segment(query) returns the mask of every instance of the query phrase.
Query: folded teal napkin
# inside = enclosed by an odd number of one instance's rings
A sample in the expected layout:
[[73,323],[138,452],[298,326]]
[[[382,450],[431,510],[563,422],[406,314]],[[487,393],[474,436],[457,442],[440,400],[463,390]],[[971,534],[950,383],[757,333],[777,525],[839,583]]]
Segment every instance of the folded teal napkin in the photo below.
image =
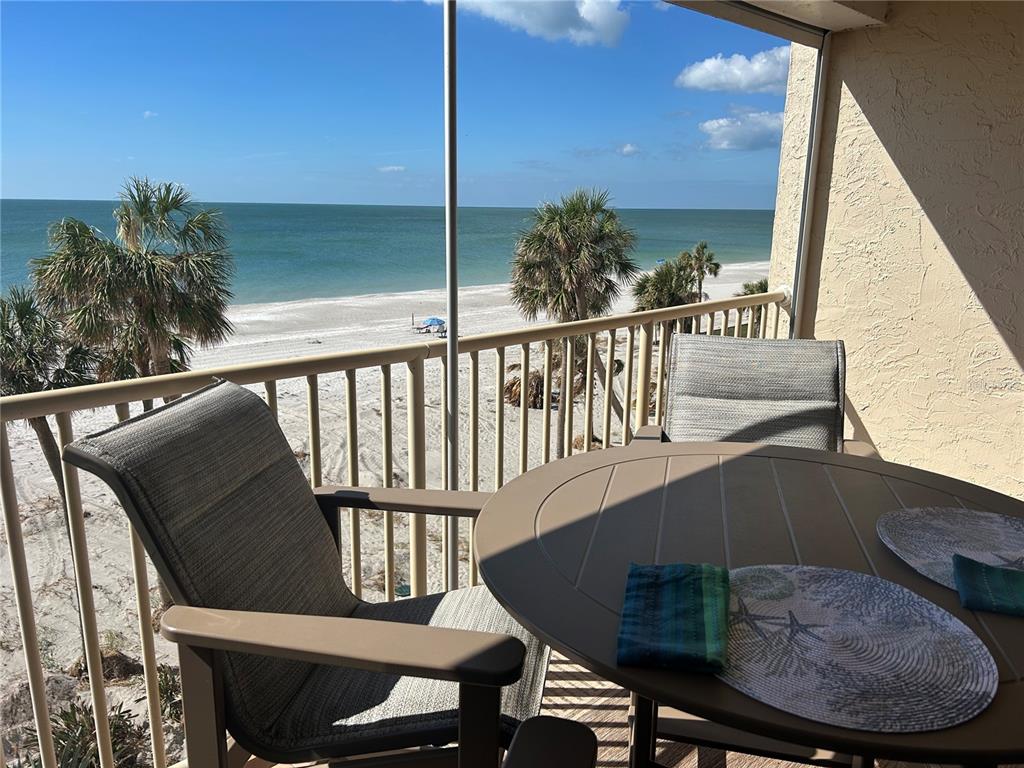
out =
[[719,672],[725,665],[728,628],[729,576],[725,568],[707,564],[634,565],[629,570],[618,638],[617,660],[620,665],[657,667],[702,672]]
[[992,566],[954,553],[953,560],[954,578],[963,607],[974,610],[980,610],[1024,616],[1024,571],[1011,568]]

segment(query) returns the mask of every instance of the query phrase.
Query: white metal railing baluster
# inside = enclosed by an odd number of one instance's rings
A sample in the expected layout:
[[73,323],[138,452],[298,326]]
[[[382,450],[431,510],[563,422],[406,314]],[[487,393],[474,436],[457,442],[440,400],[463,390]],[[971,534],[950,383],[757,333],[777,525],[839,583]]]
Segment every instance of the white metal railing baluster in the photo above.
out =
[[[393,486],[392,407],[391,365],[382,365],[381,370],[381,390],[382,484],[386,489]],[[383,532],[385,567],[385,596],[388,601],[393,601],[395,597],[394,546],[394,512],[388,509],[384,514],[384,528]]]
[[[471,351],[470,356],[469,405],[469,436],[470,440],[469,469],[470,491],[479,491],[479,355],[478,351]],[[475,587],[479,582],[479,578],[475,556],[474,545],[474,538],[476,522],[474,518],[470,523],[469,549],[470,585]]]
[[[426,488],[424,388],[424,361],[421,356],[408,361],[407,388],[408,447],[409,463],[409,488]],[[412,596],[421,596],[427,593],[426,530],[426,515],[419,513],[409,514],[410,589]]]
[[542,425],[542,465],[550,462],[551,450],[550,441],[551,433],[552,372],[553,354],[553,340],[549,339],[544,342],[543,383],[543,401],[542,406],[543,410]]
[[593,384],[595,363],[596,345],[596,334],[590,333],[587,337],[587,348],[584,396],[584,418],[583,451],[588,453],[592,448],[593,429],[593,404],[594,388]]
[[15,486],[15,481],[7,431],[7,423],[0,420],[0,485],[9,559],[29,687],[36,736],[42,768],[57,768],[57,764],[46,695],[45,677],[39,648],[37,628],[24,545],[23,532]]
[[[359,486],[357,403],[356,370],[348,368],[345,372],[346,390],[346,435],[347,481],[350,486]],[[353,594],[358,598],[362,597],[361,540],[361,520],[359,510],[352,508],[349,512],[350,534],[350,563]]]
[[529,408],[530,402],[529,398],[530,358],[530,343],[524,343],[521,347],[520,392],[520,422],[519,473],[523,474],[528,470],[529,426]]
[[505,434],[504,399],[505,347],[499,347],[495,349],[496,358],[495,365],[495,491],[503,486],[504,470],[504,448]]
[[276,420],[278,417],[278,407],[277,384],[276,380],[267,380],[264,384],[267,405]]
[[627,445],[631,438],[630,420],[632,409],[631,399],[634,364],[635,340],[635,327],[631,325],[627,327],[627,341],[623,385],[624,394],[623,405],[622,445]]
[[[440,359],[440,405],[439,409],[440,423],[440,488],[448,490],[448,453],[447,449],[448,439],[448,428],[447,413],[448,403],[447,380],[448,362],[446,357]],[[452,589],[448,567],[449,533],[447,522],[444,518],[440,518],[441,530],[441,585],[443,590],[447,591]]]
[[[110,732],[100,644],[95,609],[84,517],[77,469],[66,462],[62,462],[72,556],[77,585],[78,605],[85,648],[85,659],[92,701],[99,759],[101,768],[114,768],[114,759]],[[60,445],[65,448],[74,438],[71,416],[69,412],[63,412],[56,415]]]
[[567,381],[563,384],[559,406],[565,408],[565,432],[563,436],[565,457],[573,455],[573,430],[575,375],[575,349],[576,337],[568,337],[567,354]]
[[639,352],[637,378],[637,395],[635,411],[635,420],[637,429],[647,425],[649,421],[649,400],[650,392],[653,322],[640,324],[639,344],[640,348]]
[[604,387],[602,437],[602,448],[608,448],[611,444],[611,422],[612,402],[614,395],[614,380],[616,333],[615,328],[607,331],[607,349]]
[[319,399],[318,378],[316,374],[306,375],[307,387],[307,405],[310,472],[310,482],[313,487],[319,487],[322,483]]
[[654,393],[654,419],[659,425],[661,422],[662,414],[664,411],[666,361],[668,360],[668,347],[670,339],[669,335],[671,326],[669,323],[661,323],[661,344],[658,345],[658,382],[655,386]]

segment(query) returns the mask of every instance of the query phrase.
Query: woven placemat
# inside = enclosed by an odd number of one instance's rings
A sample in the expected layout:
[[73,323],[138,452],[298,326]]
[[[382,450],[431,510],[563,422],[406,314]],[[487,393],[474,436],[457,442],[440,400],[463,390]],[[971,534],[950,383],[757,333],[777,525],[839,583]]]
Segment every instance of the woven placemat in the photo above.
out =
[[988,707],[998,688],[997,666],[983,642],[952,615],[906,588],[873,576],[837,569],[795,566],[756,566],[732,570],[728,663],[719,679],[750,697],[784,711],[819,722],[852,729],[892,733],[929,731],[953,726],[970,719]]
[[990,565],[1024,570],[1024,519],[978,510],[949,507],[918,507],[887,512],[878,519],[876,529],[879,537],[893,552],[921,574],[951,589],[956,589],[952,561],[954,554],[959,554]]

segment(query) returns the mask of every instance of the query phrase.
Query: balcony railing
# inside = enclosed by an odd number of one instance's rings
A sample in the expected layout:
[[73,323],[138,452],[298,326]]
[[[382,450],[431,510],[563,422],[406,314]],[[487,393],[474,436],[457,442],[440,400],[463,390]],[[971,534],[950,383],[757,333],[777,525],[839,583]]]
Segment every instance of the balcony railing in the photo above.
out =
[[[465,490],[498,489],[508,477],[559,457],[551,418],[556,401],[554,360],[563,359],[563,370],[583,373],[582,401],[565,410],[564,455],[628,442],[634,428],[661,420],[665,406],[666,352],[671,334],[680,332],[776,338],[787,295],[780,291],[692,305],[460,338],[460,375],[469,380],[463,409]],[[239,365],[0,398],[0,476],[7,545],[42,768],[56,768],[41,653],[18,499],[18,467],[9,450],[8,422],[42,416],[54,416],[61,446],[74,440],[74,413],[88,409],[111,409],[110,421],[122,421],[151,400],[176,398],[221,377],[243,385],[262,385],[269,408],[278,415],[278,382],[304,378],[307,410],[304,449],[298,453],[313,487],[324,483],[321,398],[342,398],[345,406],[344,476],[332,479],[351,485],[360,485],[360,460],[378,451],[383,487],[392,486],[396,467],[406,468],[405,485],[414,488],[428,487],[427,464],[440,466],[436,485],[445,488],[444,379],[447,364],[445,342],[437,340],[385,348]],[[85,513],[77,471],[63,466],[71,554],[101,768],[114,768]],[[442,572],[448,547],[458,547],[441,525],[436,557],[428,558],[428,521],[425,515],[411,515],[408,524],[408,569],[396,569],[395,518],[389,512],[372,522],[383,541],[383,586],[374,597],[395,600],[397,572],[406,579],[412,595],[425,595],[433,584],[446,590],[459,586],[460,574]],[[129,528],[128,538],[154,768],[166,768],[166,760],[158,687],[157,640],[152,629],[151,570],[139,538]],[[542,408],[531,408],[531,386],[520,385],[518,425],[506,419],[505,387],[509,366],[518,362],[520,373],[528,371],[539,354]],[[362,514],[352,509],[344,536],[353,592],[364,594]],[[357,375],[379,375],[379,425],[361,431]],[[405,445],[393,443],[394,414],[403,399],[392,390],[395,378],[404,378]],[[442,440],[427,444],[427,406],[438,404]],[[493,386],[493,413],[481,416],[481,387]],[[478,581],[470,549],[465,552],[468,582]],[[342,373],[343,387],[337,392],[325,377]],[[491,384],[481,383],[482,362],[493,369]],[[574,425],[582,422],[582,446],[574,448]],[[540,445],[531,451],[530,435],[540,429]],[[493,455],[482,459],[481,445],[492,448]]]

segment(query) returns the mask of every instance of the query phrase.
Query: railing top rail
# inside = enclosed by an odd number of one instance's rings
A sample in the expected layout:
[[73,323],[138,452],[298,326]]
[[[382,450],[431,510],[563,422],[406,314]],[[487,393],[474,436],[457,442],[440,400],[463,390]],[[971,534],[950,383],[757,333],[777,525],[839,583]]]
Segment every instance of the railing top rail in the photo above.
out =
[[[500,331],[459,338],[459,353],[485,350],[497,347],[542,342],[549,339],[583,335],[650,323],[669,321],[734,309],[784,302],[787,295],[783,290],[747,296],[735,297],[648,311],[606,316],[567,323],[532,326],[511,331]],[[435,341],[428,343],[431,358],[444,355],[444,343]]]
[[[438,358],[446,356],[446,344],[442,339],[388,347],[239,364],[171,374],[9,396],[0,398],[0,420],[7,421],[179,395],[206,385],[216,378],[228,379],[240,385],[391,364],[405,363],[418,359]],[[569,323],[540,325],[459,338],[459,352],[463,353],[543,341],[550,339],[581,335],[648,323],[674,320],[728,310],[784,302],[787,296],[783,290],[753,295],[736,297],[649,311],[608,316]]]

